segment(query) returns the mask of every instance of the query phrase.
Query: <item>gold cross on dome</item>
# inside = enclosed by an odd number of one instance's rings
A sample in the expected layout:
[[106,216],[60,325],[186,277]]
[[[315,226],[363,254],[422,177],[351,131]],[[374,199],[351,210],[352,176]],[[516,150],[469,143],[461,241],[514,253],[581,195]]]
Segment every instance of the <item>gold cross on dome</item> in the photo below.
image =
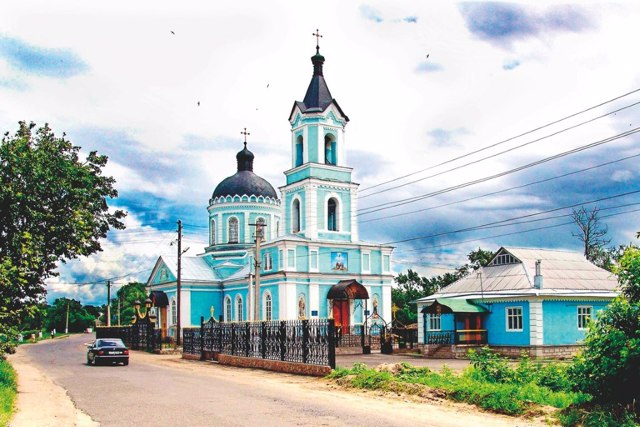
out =
[[319,33],[319,29],[316,29],[316,32],[312,34],[312,35],[316,37],[317,41],[316,50],[317,48],[317,54],[319,51],[319,38],[320,38],[324,37]]
[[247,141],[246,137],[251,134],[248,131],[247,133],[247,129],[245,126],[244,131],[243,131],[240,133],[244,135],[244,144],[246,148]]
[[399,311],[400,308],[394,303],[392,307],[392,314],[394,319],[395,319],[397,311]]

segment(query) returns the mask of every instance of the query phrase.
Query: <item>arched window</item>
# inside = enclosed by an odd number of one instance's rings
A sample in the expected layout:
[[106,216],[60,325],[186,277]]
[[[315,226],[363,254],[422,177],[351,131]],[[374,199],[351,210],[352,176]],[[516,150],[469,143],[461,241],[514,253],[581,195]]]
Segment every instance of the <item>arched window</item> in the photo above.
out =
[[301,166],[303,164],[304,152],[303,138],[302,135],[299,135],[296,140],[296,147],[295,151],[296,155],[295,160],[295,167]]
[[228,226],[228,243],[238,243],[238,219],[235,217],[233,217],[229,219]]
[[300,212],[300,202],[297,198],[293,201],[292,208],[292,225],[291,223],[293,233],[298,233],[300,230],[300,221],[301,217]]
[[224,318],[225,321],[228,322],[232,320],[232,303],[231,299],[228,295],[225,299]]
[[216,221],[212,219],[210,225],[210,245],[215,245],[216,243]]
[[270,293],[265,291],[264,298],[263,315],[263,319],[267,321],[271,321],[272,319],[272,298]]
[[276,227],[275,231],[276,237],[278,237],[280,233],[279,230],[279,224],[280,224],[279,220],[277,221],[276,222]]
[[[256,219],[256,224],[260,224],[262,226],[260,227],[262,234],[262,241],[266,241],[268,237],[265,218],[260,217]],[[258,230],[258,228],[256,225],[256,230]]]
[[176,325],[177,323],[177,306],[176,301],[173,297],[171,300],[171,323],[172,325]]
[[332,231],[338,231],[337,216],[337,202],[335,198],[329,198],[327,205],[327,230]]
[[304,293],[299,295],[298,304],[298,319],[305,319],[306,317],[306,302]]
[[325,134],[325,164],[336,165],[337,161],[336,145],[335,136],[331,134]]
[[236,296],[236,321],[243,321],[243,302],[242,298],[240,295]]

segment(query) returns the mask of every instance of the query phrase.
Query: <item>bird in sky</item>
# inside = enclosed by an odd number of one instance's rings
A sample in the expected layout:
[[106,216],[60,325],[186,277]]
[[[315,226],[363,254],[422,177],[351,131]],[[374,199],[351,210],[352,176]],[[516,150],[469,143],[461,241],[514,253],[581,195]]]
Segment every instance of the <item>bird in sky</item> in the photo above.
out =
[[269,88],[269,82],[267,85],[267,88]]
[[427,54],[426,56],[427,60],[429,58],[429,54]]
[[197,105],[200,106],[200,101],[199,102],[198,100]]
[[171,32],[170,30],[171,34],[175,35],[175,33],[172,29]]

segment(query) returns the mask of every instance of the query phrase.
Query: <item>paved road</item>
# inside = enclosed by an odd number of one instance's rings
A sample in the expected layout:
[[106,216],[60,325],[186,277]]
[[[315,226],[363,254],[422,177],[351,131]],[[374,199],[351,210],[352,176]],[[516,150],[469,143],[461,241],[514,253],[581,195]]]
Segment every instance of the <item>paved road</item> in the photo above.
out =
[[346,425],[361,426],[405,426],[410,425],[433,426],[504,426],[523,425],[521,420],[479,413],[473,408],[448,404],[430,405],[340,390],[321,379],[220,366],[212,363],[185,361],[174,356],[160,356],[132,351],[130,366],[87,366],[84,342],[92,340],[91,335],[77,335],[68,339],[49,341],[24,347],[27,358],[57,384],[65,388],[76,406],[104,426],[176,426],[180,425],[253,426],[342,426]]

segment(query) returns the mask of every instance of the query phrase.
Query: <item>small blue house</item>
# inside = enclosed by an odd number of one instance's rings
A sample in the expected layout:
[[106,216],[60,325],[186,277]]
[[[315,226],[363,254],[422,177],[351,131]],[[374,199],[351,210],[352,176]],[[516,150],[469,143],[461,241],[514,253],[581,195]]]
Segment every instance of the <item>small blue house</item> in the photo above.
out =
[[419,343],[423,344],[425,355],[436,357],[464,357],[469,347],[488,345],[504,355],[517,356],[526,351],[533,357],[556,358],[570,357],[579,349],[586,332],[588,323],[618,295],[616,277],[611,273],[592,264],[582,254],[556,250],[501,247],[487,266],[474,271],[436,293],[417,301]]

